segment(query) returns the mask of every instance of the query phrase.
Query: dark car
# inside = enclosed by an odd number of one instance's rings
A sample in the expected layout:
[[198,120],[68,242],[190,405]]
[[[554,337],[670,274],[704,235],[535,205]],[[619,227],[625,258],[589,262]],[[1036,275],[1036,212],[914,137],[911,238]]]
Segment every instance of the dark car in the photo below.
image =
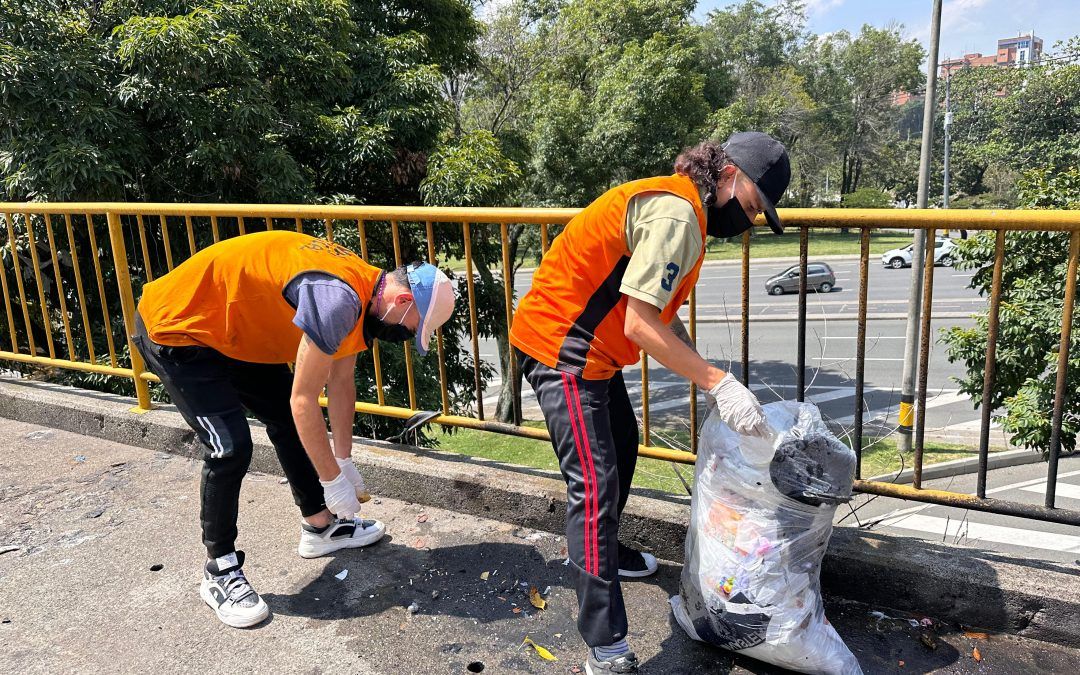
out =
[[[826,263],[810,263],[807,268],[806,286],[808,290],[814,290],[824,293],[828,293],[834,288],[836,279],[833,271]],[[772,295],[781,295],[787,292],[798,292],[800,284],[799,274],[800,270],[799,266],[794,266],[768,279],[765,284],[767,292]]]

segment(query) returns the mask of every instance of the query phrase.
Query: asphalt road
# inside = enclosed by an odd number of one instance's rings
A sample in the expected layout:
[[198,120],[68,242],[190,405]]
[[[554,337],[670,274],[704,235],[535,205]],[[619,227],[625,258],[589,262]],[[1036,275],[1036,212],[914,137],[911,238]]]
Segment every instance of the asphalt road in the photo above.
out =
[[[806,354],[808,394],[827,416],[848,427],[853,423],[859,268],[858,260],[827,261],[836,273],[837,287],[829,294],[808,294]],[[864,418],[871,427],[885,433],[896,427],[911,269],[884,269],[873,250],[869,273]],[[935,273],[933,337],[927,383],[927,435],[962,442],[977,438],[979,414],[967,397],[959,394],[954,378],[965,374],[962,365],[947,362],[944,345],[937,339],[943,329],[974,324],[967,316],[985,306],[986,300],[967,287],[972,274],[938,266]],[[752,264],[750,274],[750,384],[763,402],[794,397],[796,380],[798,295],[770,296],[765,291],[765,280],[791,266],[788,261]],[[718,366],[741,374],[741,265],[712,263],[704,265],[697,288],[698,350]],[[669,428],[685,428],[689,416],[688,390],[684,380],[651,361],[650,368],[650,413],[656,424]],[[625,369],[633,403],[641,413],[640,366]],[[526,383],[524,414],[529,420],[542,418]],[[515,294],[521,298],[529,289],[531,272],[526,270],[515,278]],[[498,399],[499,383],[497,376],[485,391],[485,405],[490,411]],[[481,342],[481,358],[497,366],[495,343]],[[684,307],[679,315],[688,322],[688,307]]]

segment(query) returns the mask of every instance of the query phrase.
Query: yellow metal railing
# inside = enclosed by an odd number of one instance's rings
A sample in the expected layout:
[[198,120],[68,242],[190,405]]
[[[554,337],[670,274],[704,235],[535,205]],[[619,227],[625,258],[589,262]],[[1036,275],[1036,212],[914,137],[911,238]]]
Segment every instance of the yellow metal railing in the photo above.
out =
[[[455,414],[451,409],[446,364],[447,345],[440,330],[437,336],[442,411],[432,422],[546,440],[546,430],[489,421],[485,414],[473,243],[477,224],[499,227],[501,261],[490,261],[501,275],[507,330],[513,321],[514,292],[508,236],[512,225],[539,226],[540,250],[546,254],[550,243],[549,228],[567,223],[578,209],[462,208],[288,205],[108,203],[0,203],[10,255],[0,273],[11,350],[0,348],[0,359],[130,379],[134,384],[140,410],[151,408],[148,381],[156,381],[131,345],[136,301],[135,279],[146,282],[166,273],[197,250],[200,239],[210,243],[250,231],[291,228],[333,238],[355,227],[362,258],[370,260],[368,226],[388,224],[394,262],[402,263],[401,225],[424,226],[427,260],[434,262],[438,237],[461,236],[476,406],[476,417]],[[927,229],[929,245],[923,256],[932,261],[935,228],[995,231],[997,259],[990,302],[991,347],[987,356],[987,388],[992,383],[1003,244],[1007,231],[1071,232],[1070,274],[1075,276],[1080,250],[1080,212],[996,210],[781,209],[781,216],[800,244],[800,262],[805,280],[809,233],[815,229],[853,228],[861,232],[855,427],[856,451],[861,452],[863,371],[865,352],[870,231],[886,228]],[[989,413],[983,411],[980,486],[978,497],[922,490],[920,483],[924,415],[916,416],[916,479],[914,487],[857,481],[862,491],[1026,516],[1080,522],[1080,516],[1056,509],[1036,513],[1017,505],[984,498]],[[404,350],[409,407],[387,405],[378,344],[372,351],[377,400],[356,402],[357,412],[406,419],[419,412],[413,358],[409,349]],[[652,446],[649,398],[649,363],[646,356],[641,367],[643,456],[680,462],[694,462],[694,453]],[[741,353],[744,379],[749,379],[750,233],[742,239]],[[806,295],[799,295],[798,399],[805,395]],[[109,300],[118,298],[123,318],[124,336],[113,335]],[[697,392],[688,384],[691,431],[698,428]],[[690,295],[688,332],[697,341],[696,294]],[[926,405],[925,357],[921,365],[917,410]],[[925,355],[930,347],[929,311],[924,311],[921,350]],[[1066,363],[1070,322],[1064,314],[1060,358]],[[925,278],[924,310],[932,310],[933,272]],[[73,294],[59,267],[68,256],[75,288]],[[80,327],[85,335],[85,352],[76,353],[74,337]],[[57,354],[54,329],[65,336],[66,353]],[[127,344],[130,366],[121,365],[117,346]],[[1057,446],[1051,449],[1052,478],[1056,474]],[[104,337],[95,344],[94,327],[104,327]],[[1054,402],[1059,425],[1064,396]],[[1058,369],[1059,391],[1064,383],[1065,371]],[[517,379],[516,365],[510,358],[511,378]],[[90,310],[96,300],[101,323]],[[62,223],[67,245],[56,234]],[[17,316],[11,302],[17,296],[20,312]],[[691,450],[696,450],[696,433],[691,433]],[[92,259],[92,277],[83,261]],[[1067,288],[1075,290],[1075,279],[1069,278]],[[41,325],[35,332],[36,314],[40,313]],[[103,225],[109,237],[98,237]],[[1057,434],[1051,445],[1061,446]],[[9,268],[16,283],[9,284]]]

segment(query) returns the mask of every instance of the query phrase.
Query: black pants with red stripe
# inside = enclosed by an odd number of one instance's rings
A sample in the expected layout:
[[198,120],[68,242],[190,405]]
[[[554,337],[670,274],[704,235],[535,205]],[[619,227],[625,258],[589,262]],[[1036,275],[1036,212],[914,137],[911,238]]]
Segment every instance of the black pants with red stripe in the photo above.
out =
[[518,356],[522,372],[536,394],[567,486],[567,546],[579,604],[578,630],[589,647],[607,646],[625,638],[628,626],[618,575],[618,537],[619,519],[628,497],[637,459],[638,427],[621,372],[607,380],[588,380],[550,368],[519,351]]

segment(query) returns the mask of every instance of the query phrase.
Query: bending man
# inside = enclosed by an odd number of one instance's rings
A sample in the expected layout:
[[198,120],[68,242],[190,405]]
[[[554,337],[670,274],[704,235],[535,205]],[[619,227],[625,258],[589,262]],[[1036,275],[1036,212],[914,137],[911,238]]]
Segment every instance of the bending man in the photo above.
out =
[[[432,264],[418,263],[387,272],[369,265],[347,248],[300,233],[273,231],[235,237],[204,249],[161,278],[145,286],[136,317],[135,344],[201,442],[204,449],[201,494],[202,533],[207,555],[200,595],[222,622],[235,627],[251,626],[266,619],[270,610],[243,575],[244,553],[236,549],[239,493],[253,453],[246,411],[264,423],[302,516],[298,553],[306,559],[377,542],[386,530],[381,522],[356,518],[368,493],[351,457],[356,355],[376,339],[399,343],[416,336],[419,354],[426,354],[432,332],[450,317],[455,302],[451,281]],[[326,388],[333,449],[318,399]]]

